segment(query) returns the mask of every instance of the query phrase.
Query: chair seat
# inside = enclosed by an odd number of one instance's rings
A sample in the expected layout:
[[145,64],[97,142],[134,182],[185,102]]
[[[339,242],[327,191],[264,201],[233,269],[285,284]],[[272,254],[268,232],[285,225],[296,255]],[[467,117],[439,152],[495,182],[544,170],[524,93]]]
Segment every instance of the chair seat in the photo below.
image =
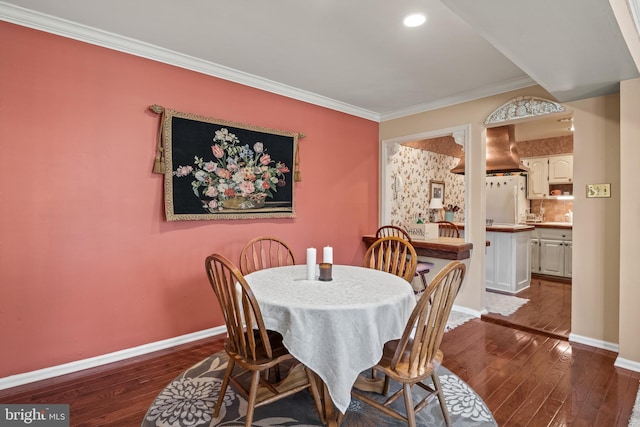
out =
[[[404,381],[413,380],[417,382],[431,375],[435,370],[442,363],[443,357],[442,351],[438,349],[434,358],[423,367],[423,371],[413,374],[408,371],[408,359],[410,355],[408,349],[403,353],[395,371],[391,369],[392,361],[400,340],[393,340],[386,342],[383,348],[383,355],[376,368],[380,369],[395,380],[399,381],[404,380]],[[411,343],[406,347],[411,349]]]
[[428,285],[426,275],[428,273],[435,267],[435,264],[430,262],[419,262],[416,266],[415,273],[415,277],[420,277],[422,286],[419,290],[414,287],[414,293],[417,297],[422,294]]
[[[292,358],[283,343],[283,338],[281,334],[275,331],[267,330],[268,337],[272,351],[272,357],[268,357],[264,349],[260,336],[259,331],[254,329],[253,334],[255,338],[257,346],[256,351],[256,356],[255,360],[248,360],[249,364],[259,366],[274,366],[282,359]],[[228,339],[225,344],[225,350],[229,356],[235,359],[242,359],[241,365],[246,365],[248,361],[231,348],[231,343]]]
[[424,272],[428,272],[435,267],[435,263],[425,262],[418,262],[416,266],[416,272],[419,273]]

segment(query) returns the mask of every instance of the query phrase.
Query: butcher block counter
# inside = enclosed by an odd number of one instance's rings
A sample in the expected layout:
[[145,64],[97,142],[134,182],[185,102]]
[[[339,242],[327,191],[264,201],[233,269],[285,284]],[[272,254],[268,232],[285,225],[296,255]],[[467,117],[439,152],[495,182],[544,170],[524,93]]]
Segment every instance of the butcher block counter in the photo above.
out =
[[[486,226],[486,231],[490,232],[520,233],[523,232],[531,231],[535,228],[533,224],[497,224],[497,223],[490,226]],[[464,230],[464,223],[455,223],[459,230]]]
[[[439,237],[439,238],[421,241],[419,240],[412,240],[412,244],[418,256],[428,257],[451,260],[462,260],[470,258],[470,252],[473,248],[473,244],[465,241],[461,238]],[[376,239],[375,235],[365,235],[361,238],[368,248]]]
[[564,229],[571,230],[572,228],[572,223],[568,222],[541,222],[539,223],[527,223],[527,225],[533,226],[539,228],[551,228]]

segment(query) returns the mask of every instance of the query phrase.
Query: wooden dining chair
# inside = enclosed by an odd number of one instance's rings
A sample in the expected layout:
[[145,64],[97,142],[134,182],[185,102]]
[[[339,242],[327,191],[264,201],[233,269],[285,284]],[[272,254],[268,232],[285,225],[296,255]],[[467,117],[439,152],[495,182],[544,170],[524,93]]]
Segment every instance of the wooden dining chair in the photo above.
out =
[[[388,237],[391,236],[400,237],[410,242],[411,244],[411,237],[404,229],[396,226],[387,225],[379,228],[376,232],[376,238]],[[434,265],[433,263],[422,262],[418,261],[416,264],[415,276],[420,278],[422,283],[422,289],[414,291],[416,294],[420,293],[426,288],[427,284],[426,274],[430,272]]]
[[369,247],[365,254],[363,266],[367,268],[371,268],[387,272],[403,278],[410,283],[415,274],[416,269],[417,257],[415,250],[409,241],[399,237],[391,236],[378,239]]
[[295,265],[295,257],[289,246],[279,238],[271,236],[259,236],[249,241],[244,247],[241,252],[240,259],[240,269],[242,273],[246,275],[255,271],[278,266]]
[[[281,333],[266,330],[259,306],[251,289],[242,274],[230,260],[220,254],[214,254],[207,257],[205,263],[208,278],[223,312],[228,335],[224,347],[229,359],[214,411],[214,418],[218,416],[225,397],[226,390],[230,381],[247,399],[247,412],[245,422],[246,427],[251,426],[255,408],[281,399],[306,389],[310,390],[321,420],[324,419],[319,392],[314,375],[309,369],[294,358],[283,345]],[[260,374],[285,361],[295,362],[288,374],[282,381],[273,384],[264,379]],[[236,364],[240,368],[239,372],[234,374]],[[246,376],[250,376],[248,384]]]
[[[437,396],[447,426],[451,426],[451,422],[438,376],[435,371],[442,361],[443,355],[439,348],[448,318],[455,298],[459,291],[465,275],[465,265],[458,261],[452,261],[441,270],[429,285],[423,297],[419,299],[407,323],[401,338],[384,343],[382,359],[372,368],[385,375],[381,389],[383,395],[388,395],[391,379],[401,384],[401,388],[382,403],[353,389],[352,395],[390,416],[407,422],[410,427],[416,426],[416,413],[425,408],[433,395]],[[402,396],[404,397],[406,415],[392,409],[388,405]],[[412,386],[419,386],[429,393],[416,404],[413,399]],[[430,377],[433,384],[425,384],[424,380]]]
[[454,223],[446,221],[438,221],[439,229],[439,237],[451,237],[460,238],[460,233],[458,227]]

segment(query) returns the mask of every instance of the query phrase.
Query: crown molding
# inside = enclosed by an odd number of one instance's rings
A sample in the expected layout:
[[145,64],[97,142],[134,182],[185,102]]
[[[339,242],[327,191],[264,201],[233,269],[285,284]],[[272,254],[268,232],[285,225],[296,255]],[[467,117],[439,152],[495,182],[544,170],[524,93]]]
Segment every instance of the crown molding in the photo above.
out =
[[37,12],[0,1],[0,19],[11,23],[118,51],[215,77],[326,108],[377,122],[394,119],[441,108],[535,85],[538,84],[528,77],[519,78],[489,86],[482,87],[453,96],[422,104],[385,113],[378,113],[264,78],[160,47],[152,44]]
[[439,99],[433,102],[421,104],[392,112],[384,113],[380,115],[380,121],[383,121],[395,119],[425,112],[458,104],[496,95],[507,92],[537,85],[535,81],[528,77],[523,77],[498,83],[494,85],[486,86],[469,91],[453,96]]
[[267,79],[163,48],[152,44],[44,14],[0,1],[0,19],[8,22],[114,50],[223,79],[319,106],[378,122],[381,118],[378,113],[286,85]]

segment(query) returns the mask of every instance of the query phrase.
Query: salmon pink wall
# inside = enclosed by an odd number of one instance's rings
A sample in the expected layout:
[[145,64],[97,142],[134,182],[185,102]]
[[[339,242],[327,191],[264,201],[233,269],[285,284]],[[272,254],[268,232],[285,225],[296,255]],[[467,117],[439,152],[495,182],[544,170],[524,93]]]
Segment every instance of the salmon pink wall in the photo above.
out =
[[[218,251],[237,261],[242,245],[253,236],[267,233],[277,235],[290,243],[300,263],[304,263],[306,247],[333,245],[336,263],[360,264],[364,249],[360,235],[376,230],[378,206],[378,123],[157,62],[0,21],[0,145],[0,281],[2,285],[0,309],[0,378],[99,355],[222,325],[222,318],[204,272],[204,257]],[[165,222],[163,207],[163,176],[151,173],[159,117],[147,109],[153,103],[177,110],[270,128],[304,132],[307,137],[301,141],[302,182],[295,184],[296,219],[285,219]]]

